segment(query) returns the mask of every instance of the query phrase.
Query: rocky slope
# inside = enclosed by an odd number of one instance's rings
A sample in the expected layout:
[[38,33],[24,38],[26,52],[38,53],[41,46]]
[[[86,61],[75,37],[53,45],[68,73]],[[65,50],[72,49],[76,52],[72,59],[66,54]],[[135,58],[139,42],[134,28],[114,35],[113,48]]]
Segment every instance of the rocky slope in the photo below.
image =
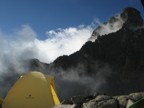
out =
[[[99,26],[99,27],[95,29],[90,39],[91,41],[86,42],[80,50],[69,56],[64,55],[56,59],[53,63],[49,64],[45,64],[35,59],[31,61],[29,66],[31,70],[36,70],[41,71],[46,73],[51,72],[56,74],[53,75],[59,74],[62,81],[58,81],[58,85],[66,85],[69,87],[76,88],[73,90],[67,90],[66,86],[60,86],[65,89],[65,92],[68,92],[70,96],[75,95],[75,91],[78,95],[79,93],[83,94],[87,92],[92,92],[87,89],[93,89],[93,91],[97,91],[102,93],[106,93],[112,95],[128,94],[134,92],[139,92],[144,91],[143,83],[144,81],[143,76],[144,78],[144,33],[143,20],[141,16],[139,11],[134,8],[129,7],[129,8],[124,9],[122,13],[116,17],[112,17],[108,22],[103,25],[109,24],[113,30],[116,26],[117,22],[121,25],[116,30],[111,33],[107,34],[103,34],[98,31],[104,31],[103,26]],[[87,84],[87,79],[84,83],[85,78],[91,78]],[[64,92],[58,88],[59,94]],[[68,80],[63,79],[63,77],[69,77]],[[80,79],[75,82],[75,77]],[[81,88],[84,88],[83,91],[78,90]],[[68,73],[71,75],[65,76],[63,76]],[[70,73],[74,71],[74,75]],[[80,86],[79,88],[74,85]],[[81,81],[83,83],[78,83]],[[64,97],[68,97],[61,95]],[[70,78],[70,83],[69,81]]]
[[[97,36],[97,29],[93,32],[92,37],[97,37],[97,40],[96,38],[95,42],[88,41],[79,51],[69,56],[62,56],[55,60],[53,64],[56,67],[61,67],[64,69],[65,69],[76,66],[79,62],[83,62],[89,64],[90,61],[98,61],[110,64],[116,64],[119,66],[127,67],[126,64],[128,64],[132,65],[133,64],[127,61],[131,60],[136,64],[134,64],[136,68],[138,64],[138,66],[141,65],[134,62],[137,61],[143,61],[139,59],[134,59],[140,56],[138,55],[143,56],[143,43],[144,39],[143,34],[144,34],[143,23],[142,17],[141,17],[139,12],[136,9],[132,8],[126,8],[120,16],[125,22],[123,24],[122,28],[116,32],[105,35],[99,36]],[[110,23],[112,19],[113,21],[113,16],[110,20]],[[134,67],[132,66],[131,66],[132,68]]]
[[[41,63],[39,60],[35,59],[29,61],[25,61],[24,68],[28,71],[35,70],[50,74],[52,74],[56,76],[58,80],[56,81],[59,95],[64,98],[69,96],[73,96],[79,94],[88,94],[94,91],[105,93],[112,95],[128,94],[134,92],[139,92],[144,91],[143,83],[144,81],[143,76],[144,78],[144,33],[143,20],[140,14],[140,12],[133,8],[127,8],[117,17],[112,17],[108,22],[103,25],[109,24],[114,32],[107,34],[103,33],[105,29],[102,28],[105,26],[100,26],[95,29],[90,39],[90,41],[86,42],[80,50],[69,56],[64,55],[58,58],[51,64]],[[2,84],[7,84],[7,88],[10,88],[11,86],[16,80],[19,76],[19,74],[16,74],[18,70],[10,67],[11,74],[6,73],[1,81],[0,85],[1,87],[6,86]],[[114,28],[118,26],[117,24],[120,24],[119,28],[114,30]],[[4,88],[0,88],[1,91]]]
[[[107,95],[105,94],[101,94],[93,95],[83,98],[79,96],[80,97],[73,97],[69,100],[65,100],[63,103],[63,104],[60,105],[55,107],[56,108],[127,108],[134,103],[139,100],[143,97],[144,97],[144,92],[140,92],[142,93],[132,93],[128,95],[112,96]],[[138,107],[141,108],[143,107]]]
[[[133,92],[140,91],[144,91],[143,83],[140,83],[144,81],[143,76],[144,78],[144,35],[143,20],[140,14],[140,12],[133,8],[126,8],[120,15],[121,19],[123,20],[123,24],[121,28],[117,31],[112,33],[103,35],[101,36],[97,35],[97,29],[93,32],[92,37],[97,37],[95,41],[93,42],[89,41],[83,45],[83,46],[80,50],[69,56],[62,56],[58,58],[51,64],[50,64],[52,71],[60,72],[62,68],[66,73],[70,69],[76,68],[80,64],[85,68],[85,72],[81,73],[81,69],[77,70],[77,73],[81,76],[88,76],[92,77],[97,74],[101,77],[106,79],[106,83],[101,85],[99,89],[99,91],[114,95],[117,94],[127,94]],[[116,19],[112,20],[113,18],[109,21],[116,21],[114,20]],[[97,83],[97,80],[94,82]]]

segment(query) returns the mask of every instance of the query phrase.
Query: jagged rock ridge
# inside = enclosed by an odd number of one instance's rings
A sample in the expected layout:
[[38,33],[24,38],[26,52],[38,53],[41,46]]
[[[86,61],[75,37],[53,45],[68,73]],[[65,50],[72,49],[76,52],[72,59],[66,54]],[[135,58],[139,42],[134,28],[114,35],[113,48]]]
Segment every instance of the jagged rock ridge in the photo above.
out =
[[[135,30],[142,27],[143,25],[143,20],[141,16],[140,17],[140,12],[133,8],[126,8],[121,14],[114,16],[109,20],[105,23],[96,28],[93,32],[92,35],[89,40],[91,41],[95,41],[95,38],[96,40],[98,36],[100,36],[114,32],[118,31],[120,29],[124,26],[127,28]],[[109,31],[107,31],[108,28]],[[107,29],[105,29],[106,27]]]
[[[47,73],[52,72],[56,73],[67,72],[71,69],[77,68],[80,64],[80,68],[75,71],[78,73],[79,77],[84,76],[92,77],[96,84],[98,80],[93,78],[96,78],[92,76],[98,75],[97,76],[97,78],[105,78],[106,82],[101,84],[101,85],[98,90],[98,92],[105,92],[105,93],[113,95],[118,94],[127,94],[133,92],[144,91],[143,83],[141,82],[144,82],[143,76],[144,78],[144,33],[143,22],[142,18],[137,10],[133,8],[127,8],[119,15],[125,20],[122,24],[122,26],[118,31],[100,36],[98,36],[94,42],[89,41],[83,45],[83,46],[80,50],[69,56],[62,56],[58,58],[52,63],[50,64],[42,63],[36,59],[31,60],[27,62],[26,63],[24,67],[29,68],[26,70],[34,70],[41,71]],[[14,75],[13,73],[13,78],[16,78],[13,80],[10,79],[7,81],[11,82],[15,82],[19,75]],[[10,77],[6,77],[3,82],[7,82],[6,78]],[[114,20],[109,20],[112,22],[116,21],[113,19]],[[96,36],[93,33],[92,36]],[[84,69],[84,72],[80,72]],[[12,70],[13,72],[16,70]],[[82,91],[79,92],[83,93]]]
[[[121,29],[113,33],[107,34],[102,36],[98,36],[98,38],[93,42],[89,41],[83,45],[83,46],[80,50],[69,56],[62,56],[56,59],[51,65],[58,73],[60,67],[61,68],[67,71],[71,68],[75,68],[78,64],[82,64],[85,68],[85,73],[83,74],[87,75],[92,76],[102,69],[104,69],[106,65],[107,66],[109,67],[111,72],[109,76],[107,78],[107,83],[102,85],[100,89],[103,93],[104,92],[111,94],[126,94],[131,92],[142,91],[144,90],[143,84],[140,82],[144,82],[143,78],[144,76],[144,35],[143,20],[141,16],[140,17],[140,12],[133,8],[127,8],[122,12],[121,17],[126,20],[125,21]],[[106,72],[110,70],[103,70],[105,71],[101,74],[108,73]]]

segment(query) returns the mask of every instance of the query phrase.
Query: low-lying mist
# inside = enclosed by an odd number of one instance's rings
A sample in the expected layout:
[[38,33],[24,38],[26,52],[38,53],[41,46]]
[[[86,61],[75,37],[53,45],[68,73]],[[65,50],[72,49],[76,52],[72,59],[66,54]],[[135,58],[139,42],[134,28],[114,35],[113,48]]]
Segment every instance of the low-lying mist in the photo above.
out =
[[62,100],[66,98],[69,98],[73,96],[79,95],[83,96],[87,96],[92,94],[96,92],[101,92],[100,90],[101,86],[106,84],[107,83],[107,79],[110,75],[111,74],[111,70],[109,66],[106,63],[103,67],[99,68],[97,63],[95,63],[95,67],[93,67],[93,70],[95,70],[92,75],[89,75],[86,70],[85,66],[82,64],[78,64],[78,66],[74,68],[68,69],[70,70],[65,71],[61,69],[59,73],[54,75],[56,78],[56,85],[58,92],[59,95]]
[[[100,23],[96,21],[90,25],[86,26],[85,25],[81,25],[77,27],[72,27],[66,28],[64,29],[60,28],[56,30],[51,30],[46,32],[47,39],[43,40],[38,39],[38,34],[28,25],[24,25],[19,29],[18,29],[11,33],[5,33],[2,31],[0,31],[0,51],[1,49],[0,56],[0,96],[1,94],[4,98],[5,97],[10,88],[19,77],[22,74],[28,71],[29,70],[27,66],[25,61],[28,60],[35,58],[40,60],[41,62],[50,63],[54,61],[57,57],[64,55],[69,55],[77,51],[81,48],[83,44],[89,40],[93,31]],[[81,62],[77,67],[71,68],[66,71],[60,68],[59,73],[57,72],[51,72],[47,71],[48,74],[53,75],[56,77],[56,85],[58,92],[59,95],[61,99],[68,98],[75,95],[86,95],[100,90],[101,85],[103,85],[107,83],[107,79],[111,73],[111,69],[110,69],[109,65],[105,64],[104,68],[99,68],[97,63],[96,62],[93,66],[93,70],[95,70],[94,74],[89,76],[87,72],[86,74],[86,67]],[[106,34],[117,31],[117,30],[121,28],[122,24],[123,23],[121,18],[119,17],[118,16],[116,21],[111,23],[110,22],[106,25],[102,25],[102,28],[97,31],[101,34]]]

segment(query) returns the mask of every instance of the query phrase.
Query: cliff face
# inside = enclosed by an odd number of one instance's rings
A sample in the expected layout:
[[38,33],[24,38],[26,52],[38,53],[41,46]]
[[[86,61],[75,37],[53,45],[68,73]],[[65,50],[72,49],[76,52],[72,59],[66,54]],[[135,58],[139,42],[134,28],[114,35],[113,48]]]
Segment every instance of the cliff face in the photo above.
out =
[[[86,43],[83,46],[79,51],[69,56],[62,56],[55,60],[53,64],[57,67],[58,66],[63,67],[64,69],[75,66],[77,64],[80,62],[86,61],[87,63],[89,62],[88,60],[92,61],[91,60],[103,62],[110,64],[116,64],[120,66],[126,66],[126,64],[129,65],[130,61],[128,64],[128,61],[132,59],[132,61],[137,64],[135,66],[136,68],[138,64],[135,62],[136,60],[135,58],[139,58],[142,57],[139,55],[143,55],[143,44],[144,40],[143,33],[144,35],[143,22],[142,17],[141,17],[139,12],[136,9],[132,8],[127,8],[120,14],[122,21],[123,19],[123,24],[121,28],[117,31],[116,32],[100,36],[99,34],[98,36],[97,30],[102,27],[99,27],[95,30],[94,31],[91,37],[96,37],[95,43],[90,41]],[[119,20],[114,17],[113,17],[107,22],[114,25],[114,22],[118,22],[116,21]],[[130,55],[132,56],[134,57],[130,57]],[[135,59],[134,62],[133,59],[134,59]],[[137,60],[138,62],[139,60],[137,59]],[[134,67],[132,66],[131,66],[132,68]]]
[[[100,36],[114,32],[118,31],[119,30],[123,27],[133,30],[135,30],[141,28],[143,25],[143,20],[140,14],[140,12],[133,8],[128,8],[124,9],[122,13],[118,15],[116,15],[111,18],[106,22],[103,24],[102,24],[93,31],[92,35],[89,40],[91,41],[95,41],[93,40],[97,39],[98,36]],[[108,29],[105,29],[106,28]]]
[[[82,64],[85,69],[85,73],[81,73],[78,69],[77,72],[80,76],[83,75],[87,75],[92,77],[95,74],[99,74],[99,72],[101,72],[101,76],[103,75],[104,77],[107,73],[111,73],[106,77],[106,84],[101,85],[100,91],[112,94],[124,94],[132,92],[140,91],[144,90],[143,84],[140,82],[144,82],[143,78],[144,76],[144,35],[143,20],[139,13],[136,9],[132,8],[126,8],[120,15],[120,16],[123,21],[122,26],[118,31],[100,36],[97,32],[97,29],[93,32],[92,37],[96,37],[94,42],[89,41],[83,45],[83,46],[80,50],[69,56],[62,56],[58,58],[51,64],[50,63],[51,69],[55,69],[53,71],[59,72],[60,68],[66,71],[67,71],[71,68],[77,68],[78,64]],[[118,20],[113,18],[109,20],[109,22],[113,22]]]
[[[69,56],[64,55],[58,58],[51,64],[41,63],[39,60],[35,59],[28,61],[24,61],[24,68],[28,71],[39,71],[50,74],[56,76],[56,82],[59,95],[63,98],[81,94],[87,94],[94,91],[105,93],[112,95],[127,94],[134,92],[144,91],[143,83],[144,81],[143,76],[144,78],[144,33],[143,22],[142,18],[137,10],[133,8],[126,8],[120,15],[111,18],[108,22],[101,26],[95,29],[89,41],[84,44],[80,50]],[[19,70],[15,70],[18,68],[11,68],[10,66],[10,70],[15,74],[6,74],[1,81],[0,86],[8,86],[3,94],[6,94],[7,91],[20,75],[15,73]],[[111,33],[105,34],[104,26],[108,24],[112,30],[115,30]],[[118,29],[113,29],[118,26]],[[116,25],[120,23],[120,26]],[[0,88],[1,91],[4,88]]]

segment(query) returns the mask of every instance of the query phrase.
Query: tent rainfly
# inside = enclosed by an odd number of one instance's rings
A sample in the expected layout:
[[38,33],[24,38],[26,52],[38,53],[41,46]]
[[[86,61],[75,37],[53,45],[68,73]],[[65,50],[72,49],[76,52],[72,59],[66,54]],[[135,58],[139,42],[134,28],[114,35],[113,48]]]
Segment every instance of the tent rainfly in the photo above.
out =
[[58,97],[57,94],[54,82],[54,77],[46,75],[40,72],[32,71],[34,72],[30,72],[20,77],[14,85],[10,90],[7,95],[5,99],[4,99],[2,104],[2,108],[53,108],[54,106],[59,104],[60,102]]
[[0,107],[3,102],[3,100],[0,96]]
[[140,99],[131,105],[129,108],[144,108],[144,97]]

